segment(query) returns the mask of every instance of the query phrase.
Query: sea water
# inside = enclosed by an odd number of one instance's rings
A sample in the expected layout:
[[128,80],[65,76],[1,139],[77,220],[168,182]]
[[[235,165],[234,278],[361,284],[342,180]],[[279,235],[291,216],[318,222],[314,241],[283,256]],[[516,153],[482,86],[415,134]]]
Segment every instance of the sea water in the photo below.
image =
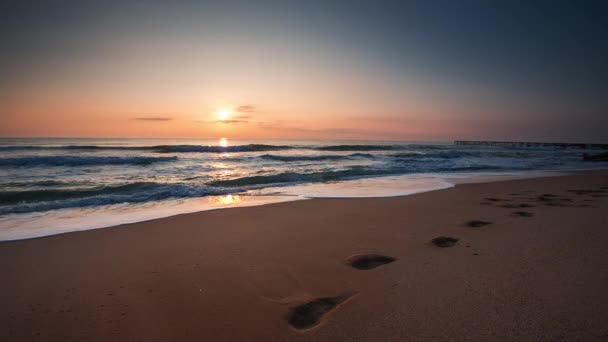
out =
[[2,138],[0,142],[0,241],[37,237],[71,231],[105,227],[196,211],[230,207],[256,205],[309,198],[398,196],[446,188],[464,180],[500,176],[520,177],[536,172],[560,172],[570,170],[608,167],[608,163],[582,162],[582,154],[600,151],[554,147],[462,146],[449,143],[342,141],[276,141],[266,140],[234,141],[226,139],[213,140],[157,139],[48,139]]

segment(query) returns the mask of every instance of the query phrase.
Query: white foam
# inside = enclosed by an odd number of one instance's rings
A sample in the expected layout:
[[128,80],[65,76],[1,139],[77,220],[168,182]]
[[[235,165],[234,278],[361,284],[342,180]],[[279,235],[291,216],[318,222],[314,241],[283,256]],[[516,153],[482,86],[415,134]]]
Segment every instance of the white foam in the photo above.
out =
[[374,197],[394,197],[444,189],[463,183],[486,182],[564,174],[555,172],[525,172],[527,173],[421,174],[369,178],[327,183],[314,183],[283,187],[275,187],[239,194],[130,204],[119,204],[100,207],[72,208],[25,214],[12,214],[0,216],[0,241],[7,241],[39,237],[63,233],[101,228],[156,219],[186,213],[227,208],[252,206],[313,198],[351,198]]
[[235,195],[224,195],[198,198],[152,202],[136,204],[121,204],[98,207],[72,208],[25,214],[12,214],[0,216],[0,241],[7,241],[33,238],[71,232],[95,229],[162,218],[180,214],[217,209],[252,206],[297,200],[301,198],[290,196],[257,196]]
[[263,192],[276,193],[281,195],[298,196],[304,198],[347,198],[380,197],[390,197],[401,196],[430,191],[445,189],[454,186],[454,185],[440,178],[426,177],[396,176],[384,177],[370,178],[328,183],[317,183],[277,188],[268,188],[263,190]]
[[365,198],[402,196],[451,188],[458,184],[492,182],[497,181],[561,175],[565,172],[536,171],[534,172],[510,172],[456,173],[414,174],[368,178],[326,183],[314,183],[283,187],[271,187],[260,190],[259,194],[269,194],[293,196],[298,196],[304,198]]

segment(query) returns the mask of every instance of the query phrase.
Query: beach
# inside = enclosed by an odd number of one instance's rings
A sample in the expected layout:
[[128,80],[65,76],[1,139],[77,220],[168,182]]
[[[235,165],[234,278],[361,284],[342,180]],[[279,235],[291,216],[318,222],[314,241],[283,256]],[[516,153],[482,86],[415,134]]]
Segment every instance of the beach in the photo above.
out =
[[[608,339],[608,247],[608,171],[584,171],[563,176],[458,185],[452,188],[400,197],[344,199],[316,199],[184,214],[150,221],[26,240],[0,243],[0,341],[458,341],[599,341]],[[454,238],[441,248],[430,241],[437,237]],[[353,267],[359,260],[363,269]]]

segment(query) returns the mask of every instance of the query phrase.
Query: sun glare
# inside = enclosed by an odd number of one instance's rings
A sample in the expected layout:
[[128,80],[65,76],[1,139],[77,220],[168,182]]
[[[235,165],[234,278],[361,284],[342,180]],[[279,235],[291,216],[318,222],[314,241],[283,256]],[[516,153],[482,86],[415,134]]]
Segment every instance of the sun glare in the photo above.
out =
[[218,118],[220,121],[224,121],[227,120],[232,113],[232,111],[227,109],[219,109],[217,112]]
[[226,205],[235,204],[241,202],[240,196],[238,195],[223,195],[225,196],[220,196],[216,198],[216,203],[222,205]]
[[219,141],[219,145],[222,147],[227,147],[228,145],[228,139],[224,137],[222,137]]

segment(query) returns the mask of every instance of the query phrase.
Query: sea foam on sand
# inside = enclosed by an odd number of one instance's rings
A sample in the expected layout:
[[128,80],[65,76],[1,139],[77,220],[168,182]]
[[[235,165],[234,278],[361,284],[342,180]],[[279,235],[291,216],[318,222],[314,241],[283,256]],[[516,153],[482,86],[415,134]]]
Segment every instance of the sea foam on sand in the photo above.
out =
[[482,182],[550,175],[554,173],[521,173],[437,174],[429,174],[377,177],[336,182],[303,184],[283,187],[271,187],[260,190],[217,196],[209,196],[197,198],[168,200],[135,204],[119,204],[95,207],[72,208],[24,214],[11,214],[0,217],[0,241],[7,241],[33,238],[70,232],[102,228],[156,219],[175,215],[209,210],[260,205],[315,198],[342,198],[387,197],[401,196],[449,188],[459,183]]

